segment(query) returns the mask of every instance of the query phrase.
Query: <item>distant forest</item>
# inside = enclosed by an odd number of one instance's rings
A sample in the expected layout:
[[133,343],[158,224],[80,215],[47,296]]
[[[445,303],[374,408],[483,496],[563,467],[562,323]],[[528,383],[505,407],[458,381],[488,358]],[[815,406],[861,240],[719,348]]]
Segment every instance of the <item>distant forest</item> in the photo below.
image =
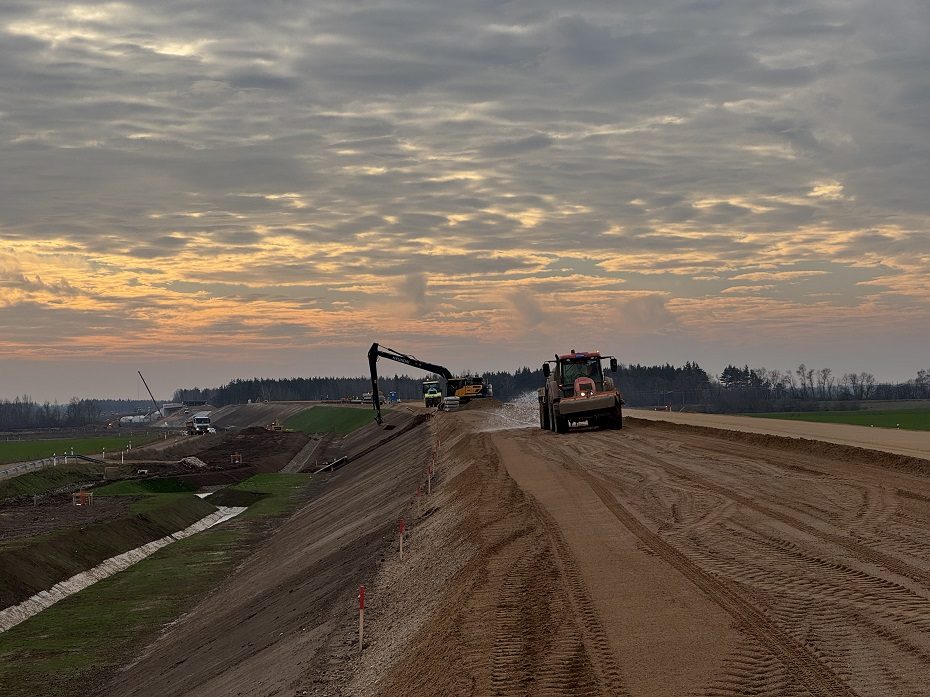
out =
[[[621,365],[616,379],[627,405],[715,412],[803,411],[825,409],[855,409],[862,400],[930,399],[930,371],[921,369],[913,379],[898,383],[878,383],[871,373],[846,373],[837,375],[829,368],[814,368],[801,364],[796,370],[784,371],[728,365],[719,376],[711,376],[695,362],[689,362],[680,367],[669,365]],[[313,377],[280,379],[255,378],[234,380],[220,387],[181,389],[174,392],[173,401],[204,401],[215,406],[268,400],[275,401],[338,399],[359,396],[371,390],[368,378]],[[102,423],[116,416],[151,411],[152,404],[146,400],[72,399],[66,404],[35,402],[25,395],[11,400],[0,400],[0,431],[23,429],[81,427]],[[507,401],[535,391],[543,382],[542,370],[524,367],[513,372],[489,372],[482,375],[492,385],[496,399]],[[421,399],[424,376],[396,375],[379,379],[379,388],[385,395],[394,390],[402,400]]]
[[[852,408],[862,400],[930,399],[930,371],[921,370],[914,379],[901,383],[877,383],[873,375],[866,373],[848,373],[836,376],[830,368],[813,369],[801,364],[795,371],[782,371],[729,365],[719,376],[711,376],[695,362],[687,362],[684,366],[660,365],[621,365],[616,380],[628,406],[651,406],[714,412],[745,412]],[[202,400],[217,406],[255,401],[339,399],[345,397],[356,397],[370,390],[370,381],[365,378],[316,377],[308,378],[235,380],[221,387],[176,390],[174,401]],[[542,370],[524,367],[514,372],[487,372],[482,375],[492,385],[496,399],[507,401],[536,390],[544,381]],[[421,383],[428,376],[414,377],[396,375],[379,379],[379,390],[385,393],[395,391],[402,400],[419,399],[422,395]]]
[[35,402],[27,395],[9,400],[0,400],[0,431],[10,430],[46,428],[73,428],[99,424],[120,415],[151,412],[155,407],[150,401],[101,399],[84,399],[72,398],[67,404]]

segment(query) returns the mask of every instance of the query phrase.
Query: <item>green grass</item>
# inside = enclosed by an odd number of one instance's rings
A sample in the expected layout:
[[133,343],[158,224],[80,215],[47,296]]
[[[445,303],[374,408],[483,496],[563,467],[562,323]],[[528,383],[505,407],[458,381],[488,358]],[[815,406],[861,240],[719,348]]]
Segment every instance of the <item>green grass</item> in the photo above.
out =
[[748,414],[748,416],[810,422],[847,424],[888,428],[898,428],[910,430],[930,430],[930,409],[907,409],[903,410],[845,411],[759,413]]
[[98,465],[91,463],[79,463],[59,466],[27,473],[7,479],[0,480],[0,500],[14,496],[39,494],[67,486],[103,480],[103,465]]
[[72,448],[75,453],[89,455],[98,454],[105,450],[111,453],[122,450],[131,442],[134,448],[159,437],[156,432],[147,437],[139,434],[132,436],[104,436],[83,438],[39,439],[16,441],[0,441],[0,464],[36,460],[71,452]]
[[314,406],[295,415],[285,421],[284,426],[289,429],[301,431],[309,434],[318,433],[334,432],[340,434],[345,434],[374,421],[374,414],[372,409],[362,409],[349,407],[329,406]]
[[152,478],[154,479],[130,480],[119,481],[94,489],[95,495],[102,496],[147,496],[153,494],[192,492],[196,491],[198,487],[188,482],[172,478]]
[[[73,695],[82,677],[111,671],[120,665],[142,645],[154,638],[163,626],[191,608],[195,602],[228,575],[249,552],[251,544],[268,531],[263,520],[289,514],[300,505],[312,477],[304,474],[261,474],[234,486],[239,491],[260,492],[268,495],[234,520],[170,545],[147,559],[55,605],[23,623],[0,635],[0,693],[6,697],[25,697],[40,694],[50,697]],[[162,494],[145,499],[157,501],[183,494]]]
[[305,474],[272,473],[268,474],[258,474],[232,487],[233,490],[265,494],[266,497],[252,505],[243,515],[249,517],[271,516],[284,514],[290,510],[293,498],[304,487],[308,485],[311,479],[311,475]]

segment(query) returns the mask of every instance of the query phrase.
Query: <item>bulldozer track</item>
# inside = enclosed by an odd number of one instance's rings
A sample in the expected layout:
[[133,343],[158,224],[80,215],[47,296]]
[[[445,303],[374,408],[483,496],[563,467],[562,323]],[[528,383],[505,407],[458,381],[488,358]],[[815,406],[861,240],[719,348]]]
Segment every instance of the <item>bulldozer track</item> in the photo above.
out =
[[724,609],[774,655],[778,657],[789,671],[812,695],[835,696],[844,695],[851,697],[858,694],[848,686],[806,646],[798,642],[787,632],[769,618],[746,597],[746,593],[733,581],[708,573],[643,524],[625,507],[621,504],[602,481],[576,463],[567,466],[586,481],[604,504],[620,522],[655,553],[681,573]]
[[871,548],[845,536],[825,531],[748,497],[740,495],[729,488],[716,484],[666,460],[657,456],[640,452],[637,456],[650,461],[682,479],[693,481],[701,487],[773,519],[783,523],[807,534],[843,548],[860,560],[881,566],[899,575],[912,580],[930,589],[930,573],[893,556]]
[[555,551],[555,560],[560,569],[562,581],[566,584],[569,598],[574,610],[573,615],[580,620],[583,640],[588,653],[593,659],[594,666],[602,685],[609,695],[621,696],[629,694],[609,641],[598,620],[598,616],[569,548],[552,517],[540,507],[536,505],[536,512],[544,525]]
[[[598,616],[570,551],[555,521],[530,497],[526,511],[541,527],[541,534],[532,535],[524,528],[519,536],[506,536],[507,551],[495,544],[491,549],[495,555],[488,567],[488,586],[483,592],[494,604],[494,641],[490,682],[493,695],[501,697],[536,694],[554,697],[579,695],[623,697],[628,694],[608,639],[598,620]],[[494,467],[500,468],[500,456],[485,438],[488,458]]]

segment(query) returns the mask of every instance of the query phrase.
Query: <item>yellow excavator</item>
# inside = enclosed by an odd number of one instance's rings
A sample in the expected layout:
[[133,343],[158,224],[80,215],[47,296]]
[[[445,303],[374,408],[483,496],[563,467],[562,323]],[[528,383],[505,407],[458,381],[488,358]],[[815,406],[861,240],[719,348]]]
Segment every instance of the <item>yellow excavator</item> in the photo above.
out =
[[492,387],[479,376],[454,376],[446,367],[418,359],[411,355],[405,354],[386,347],[382,347],[377,343],[373,343],[368,353],[372,387],[372,401],[376,414],[377,423],[382,423],[378,388],[377,361],[379,357],[384,358],[425,370],[443,377],[446,384],[446,393],[443,397],[437,380],[424,381],[424,401],[426,406],[441,406],[452,397],[459,404],[464,404],[473,399],[493,396]]

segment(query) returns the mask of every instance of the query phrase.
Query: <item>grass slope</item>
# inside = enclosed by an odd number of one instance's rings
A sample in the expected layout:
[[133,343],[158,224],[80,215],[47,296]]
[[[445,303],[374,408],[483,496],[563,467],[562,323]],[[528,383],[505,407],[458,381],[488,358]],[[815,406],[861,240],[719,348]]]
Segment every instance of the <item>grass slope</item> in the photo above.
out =
[[154,494],[189,492],[195,492],[199,487],[188,482],[172,478],[153,478],[151,479],[117,481],[94,490],[95,495],[102,496],[123,496],[127,495],[142,496]]
[[6,441],[0,442],[0,464],[36,460],[45,458],[73,451],[78,454],[85,454],[90,455],[100,453],[104,450],[111,453],[125,449],[131,442],[134,447],[158,438],[158,434],[154,433],[147,438],[137,434],[131,438],[127,436],[105,436],[70,439],[65,438],[57,439],[40,439],[17,441]]
[[905,410],[843,411],[762,413],[748,414],[748,416],[798,421],[845,424],[914,430],[930,430],[930,409],[909,409]]
[[8,479],[0,480],[0,500],[15,496],[39,494],[65,487],[81,484],[87,484],[101,481],[104,476],[104,466],[91,463],[77,463],[75,464],[63,465],[20,475]]
[[295,415],[287,420],[284,425],[289,429],[302,431],[309,434],[318,433],[334,432],[340,434],[345,434],[370,423],[374,420],[373,410],[348,407],[330,406],[314,406]]
[[30,537],[16,538],[0,547],[0,607],[8,607],[23,601],[30,596],[80,572],[93,567],[106,559],[182,529],[213,512],[215,507],[190,494],[175,494],[139,502],[131,508],[128,516]]
[[[225,493],[258,501],[244,514],[224,524],[175,543],[130,568],[55,605],[0,636],[0,693],[5,697],[63,697],[81,693],[81,684],[100,689],[112,672],[157,635],[161,628],[191,608],[197,600],[231,573],[261,537],[270,533],[269,522],[293,513],[306,498],[311,476],[304,474],[261,474],[214,495],[220,496]],[[149,497],[155,499],[176,494]]]

